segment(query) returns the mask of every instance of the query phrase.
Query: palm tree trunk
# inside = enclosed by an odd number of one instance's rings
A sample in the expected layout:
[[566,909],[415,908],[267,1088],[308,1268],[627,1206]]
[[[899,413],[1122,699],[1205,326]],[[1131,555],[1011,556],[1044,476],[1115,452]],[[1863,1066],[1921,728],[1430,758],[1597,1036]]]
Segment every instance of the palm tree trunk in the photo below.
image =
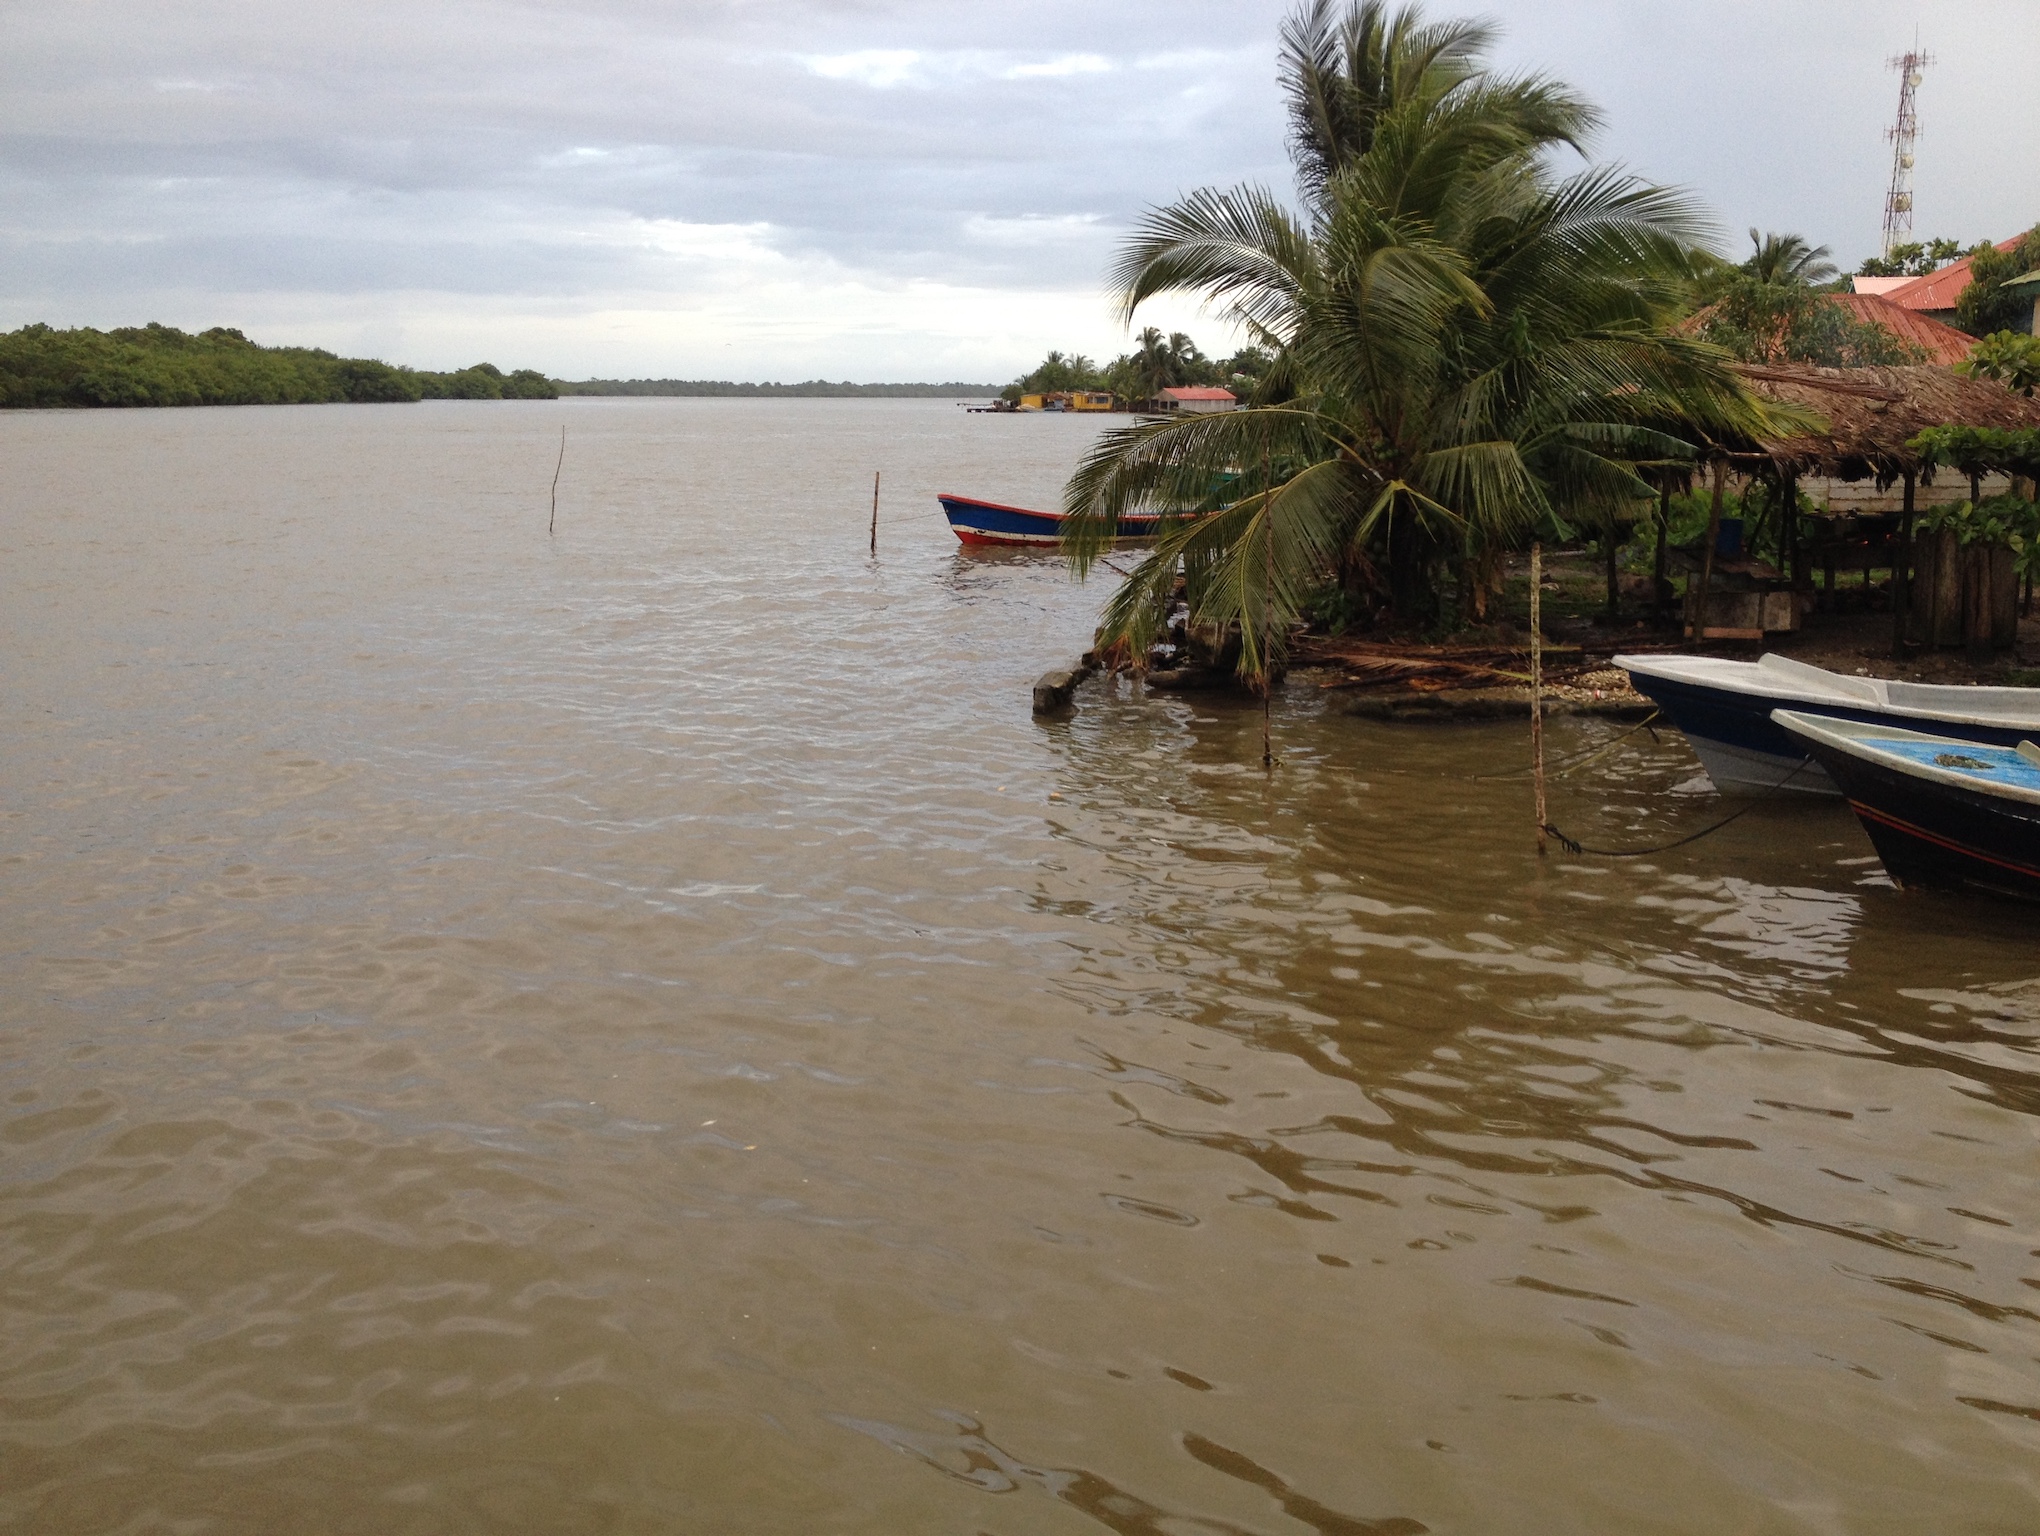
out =
[[1433,552],[1423,530],[1412,522],[1398,530],[1391,524],[1389,550],[1390,599],[1396,623],[1401,626],[1423,625],[1436,618],[1436,594],[1429,579]]

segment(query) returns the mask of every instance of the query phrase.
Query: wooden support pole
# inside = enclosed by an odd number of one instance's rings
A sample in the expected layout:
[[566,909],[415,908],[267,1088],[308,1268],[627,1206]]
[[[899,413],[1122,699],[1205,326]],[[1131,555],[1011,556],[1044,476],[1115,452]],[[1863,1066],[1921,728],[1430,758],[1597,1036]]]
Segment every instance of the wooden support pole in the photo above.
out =
[[876,553],[876,543],[879,515],[880,472],[874,471],[874,479],[870,536],[870,552],[873,557]]
[[1796,476],[1787,471],[1781,478],[1780,491],[1781,538],[1788,566],[1789,584],[1796,603],[1802,584],[1811,587],[1811,579],[1804,573],[1798,516]]
[[1612,629],[1619,622],[1619,580],[1617,524],[1611,515],[1607,531],[1604,551],[1606,590],[1606,623]]
[[1917,471],[1907,470],[1903,477],[1903,497],[1899,535],[1893,558],[1892,587],[1893,632],[1891,653],[1894,660],[1905,660],[1908,651],[1907,636],[1910,609],[1913,523],[1916,509]]
[[1666,484],[1660,488],[1653,568],[1653,607],[1661,613],[1668,605],[1667,551],[1671,488]]
[[1541,619],[1541,542],[1534,542],[1530,557],[1530,671],[1534,800],[1537,850],[1541,857],[1547,853],[1547,815],[1544,773],[1541,660],[1542,650]]
[[1710,513],[1703,547],[1700,579],[1693,607],[1691,630],[1694,644],[1702,642],[1705,637],[1708,598],[1723,514],[1726,468],[1724,459],[1715,460]]

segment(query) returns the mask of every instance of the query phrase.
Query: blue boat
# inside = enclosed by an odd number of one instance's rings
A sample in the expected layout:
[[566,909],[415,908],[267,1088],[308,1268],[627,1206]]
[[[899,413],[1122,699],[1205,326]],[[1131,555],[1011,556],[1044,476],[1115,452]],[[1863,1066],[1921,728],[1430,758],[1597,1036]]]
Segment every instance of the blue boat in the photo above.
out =
[[[1060,542],[1064,514],[1023,509],[974,498],[942,493],[937,497],[954,533],[967,546],[1053,547]],[[1128,515],[1119,519],[1115,537],[1118,542],[1151,539],[1163,518],[1159,514]]]
[[2040,748],[2028,740],[2011,747],[1777,709],[1771,721],[1802,746],[1820,763],[1856,812],[1888,873],[1901,885],[1972,889],[2040,902]]
[[1755,662],[1691,655],[1616,656],[1613,661],[1628,672],[1636,689],[1652,699],[1685,735],[1718,790],[1736,793],[1779,791],[1836,795],[1840,790],[1802,742],[1771,719],[1776,709],[1928,733],[1981,744],[2015,747],[2022,740],[2040,738],[2040,689],[1924,684],[1840,674],[1772,653]]

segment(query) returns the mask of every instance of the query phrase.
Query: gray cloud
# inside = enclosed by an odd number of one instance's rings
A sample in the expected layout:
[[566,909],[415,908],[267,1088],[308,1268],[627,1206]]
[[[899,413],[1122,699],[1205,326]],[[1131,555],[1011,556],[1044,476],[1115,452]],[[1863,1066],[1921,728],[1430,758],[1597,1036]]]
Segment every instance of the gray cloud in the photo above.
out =
[[[264,338],[402,344],[428,365],[490,352],[564,372],[930,372],[944,360],[1003,377],[1048,343],[1112,348],[1099,282],[1113,244],[1140,207],[1208,182],[1285,179],[1273,59],[1280,0],[985,5],[708,0],[704,3],[364,3],[324,9],[212,0],[174,5],[35,0],[10,8],[9,47],[0,58],[0,323],[265,322]],[[1805,231],[1853,262],[1874,245],[1884,172],[1885,54],[1909,39],[1913,17],[1893,1],[1517,0],[1503,8],[1508,63],[1560,73],[1608,109],[1604,152],[1701,192],[1730,231],[1750,222]],[[2040,13],[2021,0],[1938,6],[1920,166],[1920,229],[1974,240],[2040,219],[2028,156],[2036,112],[2021,75],[2040,44]]]

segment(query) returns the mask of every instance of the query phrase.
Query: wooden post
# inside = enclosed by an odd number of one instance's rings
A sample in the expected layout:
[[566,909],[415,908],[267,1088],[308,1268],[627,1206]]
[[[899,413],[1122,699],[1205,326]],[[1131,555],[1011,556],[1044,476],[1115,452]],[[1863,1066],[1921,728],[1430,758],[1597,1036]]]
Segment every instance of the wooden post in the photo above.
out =
[[1950,558],[1950,550],[1957,544],[1952,531],[1945,526],[1936,530],[1928,547],[1933,559],[1925,563],[1931,568],[1932,576],[1928,597],[1925,643],[1928,650],[1937,650],[1941,644],[1946,598],[1951,585],[1951,572],[1956,572],[1952,585],[1959,598],[1959,572],[1955,561]]
[[1894,660],[1904,660],[1907,654],[1906,633],[1908,625],[1911,589],[1912,532],[1916,503],[1917,472],[1908,468],[1903,477],[1903,498],[1899,536],[1893,559],[1892,588],[1893,627],[1892,656]]
[[1994,651],[2008,650],[2016,645],[2019,618],[2019,579],[2016,568],[2016,556],[2009,544],[1997,544],[1988,548],[1989,616],[1990,647]]
[[1619,548],[1616,538],[1616,522],[1611,514],[1606,537],[1605,555],[1606,597],[1606,622],[1611,629],[1619,622],[1619,581],[1618,558]]
[[1795,604],[1803,582],[1808,588],[1812,584],[1803,569],[1796,491],[1796,476],[1788,471],[1781,476],[1780,487],[1781,543],[1788,563],[1788,577]]
[[557,495],[557,487],[563,462],[566,439],[566,428],[563,424],[559,452],[552,484],[548,529],[549,536],[553,535],[556,521]]
[[1653,571],[1653,606],[1661,613],[1668,605],[1667,551],[1670,489],[1668,484],[1660,488]]
[[870,554],[875,557],[879,510],[880,472],[874,472],[874,480],[870,537]]
[[1542,857],[1547,851],[1547,816],[1544,775],[1542,714],[1541,650],[1541,542],[1534,542],[1530,558],[1530,606],[1529,611],[1531,658],[1530,664],[1534,798],[1537,850]]
[[1973,663],[1989,661],[1992,650],[1992,549],[1979,541],[1964,548],[1961,553],[1963,576],[1962,601],[1962,636],[1966,654]]
[[1725,488],[1725,460],[1717,458],[1715,462],[1711,505],[1703,549],[1699,586],[1693,606],[1692,639],[1697,644],[1705,639],[1707,604],[1723,512]]

